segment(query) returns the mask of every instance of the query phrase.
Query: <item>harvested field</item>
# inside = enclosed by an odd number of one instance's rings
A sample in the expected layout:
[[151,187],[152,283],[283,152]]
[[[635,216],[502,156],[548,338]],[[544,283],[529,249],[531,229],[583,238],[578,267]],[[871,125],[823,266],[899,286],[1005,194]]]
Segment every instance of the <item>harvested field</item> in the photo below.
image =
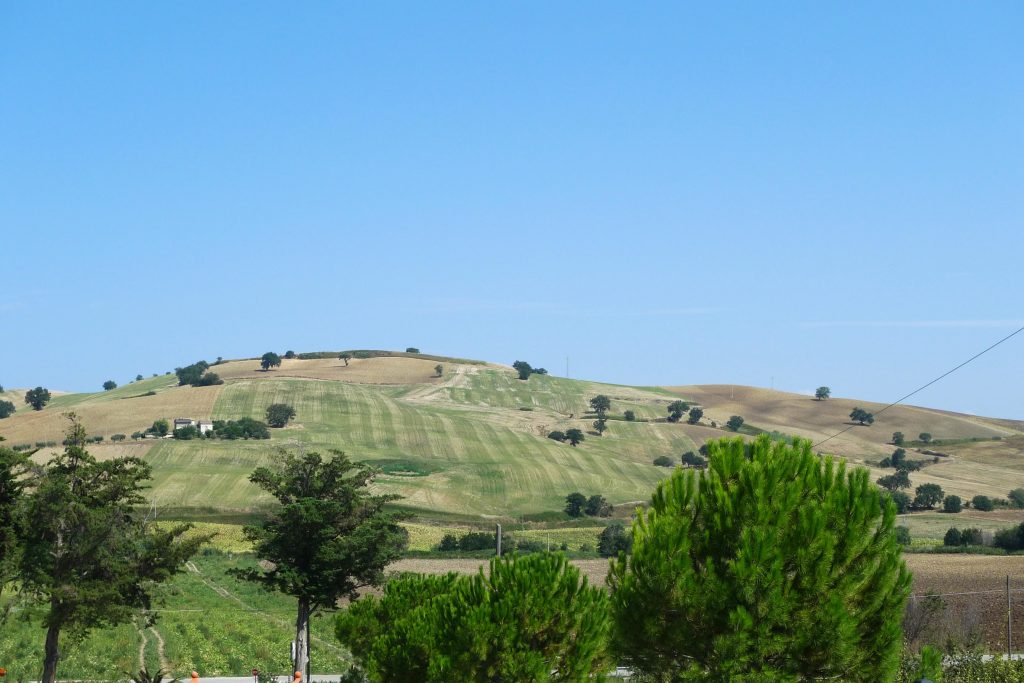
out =
[[280,367],[264,372],[256,359],[225,362],[210,369],[226,381],[238,379],[308,379],[331,380],[363,384],[397,385],[442,383],[443,379],[435,376],[436,361],[403,357],[377,357],[364,359],[351,359],[348,366],[340,359],[283,359]]

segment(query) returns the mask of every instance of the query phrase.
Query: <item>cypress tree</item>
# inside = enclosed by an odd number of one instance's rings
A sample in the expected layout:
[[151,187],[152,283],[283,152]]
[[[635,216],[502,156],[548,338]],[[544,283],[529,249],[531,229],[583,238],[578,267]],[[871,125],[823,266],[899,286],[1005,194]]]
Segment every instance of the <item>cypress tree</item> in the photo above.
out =
[[897,669],[901,642],[901,619],[911,583],[894,532],[895,509],[869,481],[867,469],[846,470],[844,463],[814,455],[809,441],[797,440],[791,445],[761,437],[747,445],[740,438],[709,442],[710,468],[702,474],[680,469],[656,488],[650,508],[634,522],[632,557],[621,554],[612,565],[609,577],[616,622],[615,640],[623,661],[655,680],[679,680],[691,677],[716,681],[791,681],[829,678],[847,681],[890,681]]

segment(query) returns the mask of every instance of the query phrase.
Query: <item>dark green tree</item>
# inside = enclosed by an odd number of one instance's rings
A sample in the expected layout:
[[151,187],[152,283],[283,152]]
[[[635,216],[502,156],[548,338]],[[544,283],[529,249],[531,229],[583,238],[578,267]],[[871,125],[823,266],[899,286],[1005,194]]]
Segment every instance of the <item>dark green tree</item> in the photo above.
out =
[[4,400],[0,400],[0,420],[8,417],[16,412],[16,407],[13,402]]
[[442,364],[438,363],[434,368],[435,376],[439,378],[443,376],[444,368]]
[[681,455],[681,461],[684,466],[689,467],[703,468],[706,464],[705,458],[700,455],[696,454],[692,451],[687,451]]
[[292,350],[287,350],[284,355],[284,359],[295,359],[296,357],[296,353]]
[[666,467],[673,467],[675,463],[674,459],[670,456],[662,455],[654,458],[653,463],[655,466]]
[[547,438],[561,442],[565,441],[567,437],[566,437],[565,433],[559,430],[550,431]]
[[990,497],[983,495],[976,495],[971,500],[971,504],[974,509],[981,511],[992,511],[994,508],[994,503]]
[[528,380],[530,376],[534,371],[530,364],[528,362],[516,360],[511,367],[517,371],[519,380]]
[[397,524],[403,516],[385,510],[385,506],[399,496],[370,494],[368,488],[379,471],[363,463],[353,463],[340,451],[332,450],[326,459],[314,452],[301,454],[282,453],[280,461],[272,468],[262,467],[255,470],[249,480],[278,500],[279,506],[263,523],[245,528],[245,537],[252,542],[256,556],[270,564],[237,571],[236,575],[297,599],[294,671],[301,671],[309,681],[310,618],[319,611],[334,610],[342,597],[353,599],[360,588],[382,585],[384,567],[399,558],[407,543],[407,533]]
[[830,398],[830,388],[826,386],[822,386],[818,387],[815,393],[815,398],[820,401]]
[[599,436],[602,436],[607,429],[607,419],[603,417],[596,420],[591,424]]
[[118,386],[116,382],[112,380],[108,380],[103,383],[102,388],[106,391],[110,391],[114,389]]
[[947,513],[958,513],[962,511],[962,501],[960,497],[955,495],[947,495],[943,500],[943,511]]
[[689,410],[687,422],[690,424],[698,424],[700,420],[703,416],[703,410],[699,407],[693,407]]
[[565,439],[569,441],[570,445],[574,447],[585,440],[585,436],[581,430],[576,428],[572,428],[565,431]]
[[636,420],[636,413],[632,410],[626,410],[623,414],[625,420],[631,422]]
[[566,504],[564,510],[566,514],[572,517],[578,517],[583,516],[585,507],[587,503],[587,499],[582,493],[574,492],[566,496]]
[[276,403],[271,405],[267,408],[266,415],[266,422],[270,427],[279,428],[285,427],[290,420],[294,418],[296,414],[295,410],[291,405],[280,403]]
[[260,364],[261,368],[265,371],[269,371],[273,367],[280,367],[282,362],[281,358],[277,353],[271,352],[267,352],[261,357]]
[[420,349],[415,347],[407,347],[405,351],[407,353],[419,354],[420,353]]
[[64,452],[45,465],[23,505],[24,520],[32,522],[21,525],[22,554],[18,574],[21,594],[41,606],[46,633],[42,683],[53,683],[57,674],[61,634],[67,630],[81,637],[96,628],[108,627],[131,621],[152,604],[152,587],[172,577],[209,537],[199,536],[184,538],[191,525],[179,525],[165,529],[155,528],[146,518],[145,482],[150,478],[150,465],[137,458],[120,458],[98,462],[85,449],[86,431],[73,415]]
[[604,417],[611,408],[611,402],[609,397],[605,395],[598,395],[593,398],[589,402],[592,409],[599,417]]
[[902,489],[909,488],[911,485],[907,472],[901,470],[891,475],[887,475],[879,478],[877,482],[881,487],[889,491],[895,491]]
[[1012,490],[1008,494],[1008,500],[1013,507],[1019,509],[1024,508],[1024,488],[1017,488]]
[[37,387],[26,392],[24,402],[31,406],[34,410],[38,411],[42,410],[51,399],[51,393],[45,388],[41,387]]
[[855,407],[850,414],[850,419],[862,425],[868,425],[873,424],[874,420],[873,414],[859,407]]
[[596,494],[588,498],[583,511],[589,516],[600,517],[609,517],[612,513],[612,507],[603,496]]
[[899,431],[893,433],[891,440],[892,444],[898,446],[902,446],[905,441],[905,437],[903,433]]
[[684,401],[678,400],[668,404],[667,409],[669,414],[667,418],[669,422],[678,422],[690,406]]
[[16,573],[16,569],[20,547],[18,536],[20,528],[17,512],[25,488],[28,483],[28,453],[18,452],[0,446],[0,596],[4,588]]
[[629,553],[632,547],[632,535],[630,531],[626,529],[622,523],[618,522],[614,522],[605,527],[599,535],[597,549],[599,554],[603,557],[613,557],[618,556],[620,552]]
[[648,509],[640,511],[633,528],[633,554],[613,561],[609,576],[616,626],[613,638],[622,662],[650,680],[771,681],[830,680],[869,682],[892,680],[901,651],[901,619],[911,583],[894,533],[895,507],[884,503],[864,468],[847,472],[844,462],[813,454],[810,441],[774,442],[765,435],[747,445],[739,438],[709,442],[710,468],[703,476],[682,468],[658,486]]
[[898,490],[890,492],[889,497],[895,506],[896,510],[898,514],[905,514],[911,510],[912,500],[908,494]]
[[736,432],[743,426],[744,422],[744,418],[738,415],[734,415],[729,418],[725,426],[730,430]]
[[926,432],[919,433],[919,440],[922,442],[927,443],[931,442],[933,437],[930,433]]
[[166,436],[170,430],[170,426],[167,420],[163,419],[159,419],[154,422],[148,431],[158,437]]
[[962,536],[960,530],[955,527],[950,527],[944,535],[943,545],[948,546],[960,546],[962,542]]
[[903,526],[896,526],[894,529],[895,536],[898,543],[902,546],[908,546],[911,544],[912,540],[909,527]]
[[932,508],[943,500],[944,494],[940,485],[932,483],[928,483],[916,486],[913,504],[915,508],[928,509]]
[[352,354],[348,352],[342,352],[338,358],[343,361],[346,368],[349,364],[349,362],[352,358]]
[[489,571],[470,576],[405,576],[389,582],[382,597],[364,596],[337,617],[336,634],[372,682],[469,683],[540,683],[544,681],[596,681],[612,664],[606,653],[610,628],[608,597],[603,590],[589,586],[585,577],[560,554],[539,553],[491,559]]

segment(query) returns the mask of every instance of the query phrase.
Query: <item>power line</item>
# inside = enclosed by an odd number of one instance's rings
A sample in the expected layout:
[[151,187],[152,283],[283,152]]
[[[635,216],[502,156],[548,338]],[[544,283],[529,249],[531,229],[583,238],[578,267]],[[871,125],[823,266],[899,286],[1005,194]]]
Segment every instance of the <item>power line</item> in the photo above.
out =
[[[963,367],[1020,333],[1024,330],[1023,326],[955,367],[906,395],[878,410],[874,415],[879,415],[895,405],[897,405],[934,384]],[[812,448],[816,448],[821,445],[833,439],[858,426],[859,425],[851,425],[823,440],[813,444]]]

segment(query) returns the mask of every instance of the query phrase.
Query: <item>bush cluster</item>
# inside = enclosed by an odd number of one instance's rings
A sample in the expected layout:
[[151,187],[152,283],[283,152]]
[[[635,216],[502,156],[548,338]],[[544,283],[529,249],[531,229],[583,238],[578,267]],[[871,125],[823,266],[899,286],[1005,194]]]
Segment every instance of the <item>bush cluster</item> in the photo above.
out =
[[223,384],[223,381],[216,373],[208,372],[209,364],[204,360],[182,368],[176,368],[174,371],[178,378],[180,386],[190,385],[193,386],[207,386]]

